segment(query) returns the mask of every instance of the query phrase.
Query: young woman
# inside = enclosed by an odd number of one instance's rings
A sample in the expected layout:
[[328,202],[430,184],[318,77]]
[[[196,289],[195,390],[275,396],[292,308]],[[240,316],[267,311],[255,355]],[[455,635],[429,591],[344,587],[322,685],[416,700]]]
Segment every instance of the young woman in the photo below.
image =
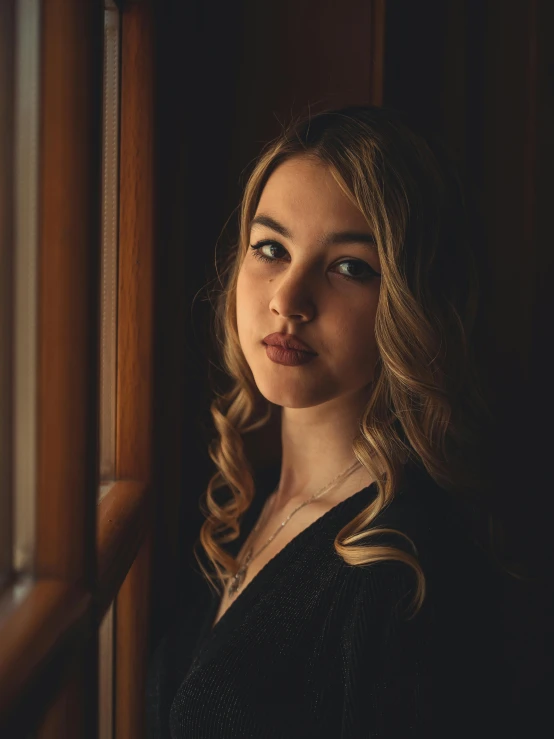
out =
[[[225,270],[225,287],[216,309],[216,326],[231,389],[214,400],[211,408],[217,436],[209,451],[217,470],[202,498],[203,522],[195,555],[209,587],[179,619],[156,651],[149,677],[147,712],[150,736],[193,739],[276,738],[390,739],[506,736],[501,634],[500,575],[480,535],[490,481],[485,443],[491,420],[480,392],[473,338],[479,270],[461,186],[455,168],[439,144],[415,132],[396,111],[368,106],[330,111],[294,122],[266,147],[250,175],[242,202],[239,239]],[[277,464],[255,472],[241,438],[269,422],[278,413],[281,441]]]

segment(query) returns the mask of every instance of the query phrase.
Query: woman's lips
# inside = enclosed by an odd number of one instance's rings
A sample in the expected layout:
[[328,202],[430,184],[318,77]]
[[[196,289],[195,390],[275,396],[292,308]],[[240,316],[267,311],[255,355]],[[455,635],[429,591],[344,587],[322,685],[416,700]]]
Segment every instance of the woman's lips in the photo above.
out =
[[289,366],[295,366],[307,363],[316,358],[315,354],[298,350],[292,350],[286,349],[280,346],[266,344],[266,353],[269,359],[276,363]]
[[303,351],[314,354],[317,354],[307,343],[292,333],[288,334],[281,332],[277,332],[267,335],[263,340],[264,344],[280,346],[285,349],[292,350]]

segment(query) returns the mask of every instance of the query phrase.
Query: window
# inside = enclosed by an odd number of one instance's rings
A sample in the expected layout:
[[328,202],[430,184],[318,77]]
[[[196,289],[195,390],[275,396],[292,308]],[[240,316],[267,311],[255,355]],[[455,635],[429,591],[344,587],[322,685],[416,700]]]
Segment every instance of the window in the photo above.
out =
[[151,0],[138,0],[123,9],[115,2],[12,0],[0,4],[0,699],[0,736],[77,737],[141,736],[142,694],[146,669],[150,555],[149,514],[152,375],[148,358],[152,355],[153,233],[153,20]]

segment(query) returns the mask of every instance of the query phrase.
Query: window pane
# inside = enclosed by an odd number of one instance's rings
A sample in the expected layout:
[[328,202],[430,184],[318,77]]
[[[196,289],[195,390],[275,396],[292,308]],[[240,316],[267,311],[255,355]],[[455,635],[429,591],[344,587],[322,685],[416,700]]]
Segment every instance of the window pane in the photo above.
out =
[[[98,501],[109,491],[115,478],[117,325],[118,225],[119,160],[120,12],[113,2],[106,2],[104,14],[103,131],[102,158],[102,198],[101,291],[100,304],[101,312],[100,335],[100,486],[98,493]],[[114,621],[115,605],[112,603],[101,624],[99,635],[99,706],[98,739],[113,739],[114,731]]]
[[39,82],[40,0],[17,0],[15,18],[14,152],[14,312],[13,335],[13,460],[14,522],[13,565],[17,573],[33,574],[35,549],[36,451],[37,406],[36,399],[37,375],[37,294],[39,133]]
[[13,0],[0,3],[0,591],[5,587],[11,575],[12,555],[12,385],[13,339],[13,93],[15,8]]
[[[120,15],[115,6],[104,11],[104,95],[103,118],[103,150],[102,247],[101,293],[100,390],[100,480],[105,483],[115,478],[116,386],[117,294],[118,226],[118,183],[119,137]],[[102,485],[99,496],[105,491]]]

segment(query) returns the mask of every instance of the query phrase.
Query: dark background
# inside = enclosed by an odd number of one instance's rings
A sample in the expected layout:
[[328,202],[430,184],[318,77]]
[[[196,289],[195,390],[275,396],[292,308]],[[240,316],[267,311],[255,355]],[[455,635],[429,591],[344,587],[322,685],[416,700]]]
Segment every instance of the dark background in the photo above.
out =
[[[215,258],[236,235],[236,210],[251,164],[265,142],[277,134],[282,124],[305,109],[352,104],[384,104],[405,111],[426,130],[441,135],[456,155],[478,212],[476,233],[488,270],[480,325],[490,398],[499,421],[489,450],[498,473],[495,495],[506,526],[505,552],[524,567],[529,579],[507,585],[504,631],[514,675],[513,700],[520,710],[521,736],[532,736],[544,716],[551,656],[552,584],[549,567],[552,540],[551,425],[553,406],[550,352],[553,298],[553,248],[549,218],[554,127],[552,30],[554,5],[546,0],[416,1],[235,0],[230,2],[162,0],[157,5],[157,224],[155,482],[158,515],[153,584],[152,637],[155,642],[176,604],[185,603],[191,587],[192,544],[202,522],[198,500],[215,470],[206,450],[213,433],[209,411],[213,383],[222,381],[210,336],[211,308],[205,287],[216,278]],[[275,429],[268,428],[247,441],[259,465],[275,455]]]

